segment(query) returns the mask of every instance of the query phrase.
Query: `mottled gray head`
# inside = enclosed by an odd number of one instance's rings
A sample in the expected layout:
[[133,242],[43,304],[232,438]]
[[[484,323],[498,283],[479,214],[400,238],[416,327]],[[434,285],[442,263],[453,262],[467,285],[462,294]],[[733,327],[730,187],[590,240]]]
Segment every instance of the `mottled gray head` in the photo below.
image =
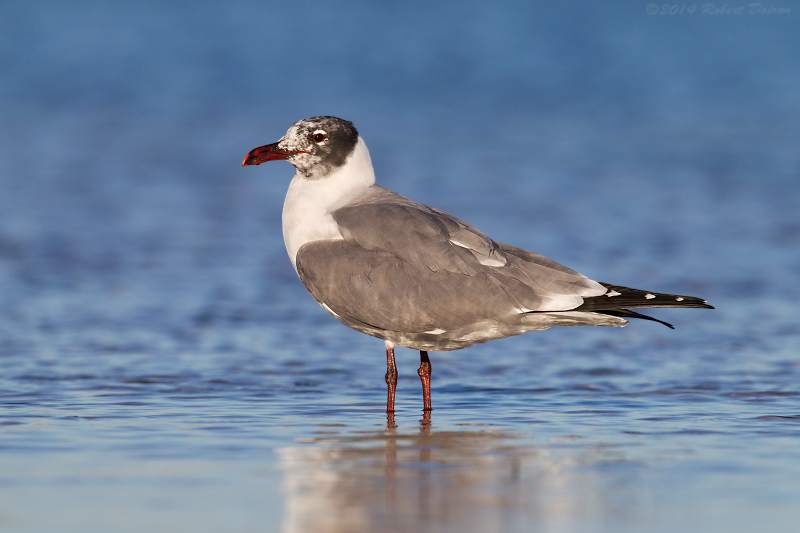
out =
[[299,173],[307,179],[321,179],[341,167],[356,147],[359,136],[357,131],[351,122],[331,116],[317,116],[296,122],[278,142],[254,149],[245,158],[243,166],[254,165],[273,160],[286,160],[293,164]]

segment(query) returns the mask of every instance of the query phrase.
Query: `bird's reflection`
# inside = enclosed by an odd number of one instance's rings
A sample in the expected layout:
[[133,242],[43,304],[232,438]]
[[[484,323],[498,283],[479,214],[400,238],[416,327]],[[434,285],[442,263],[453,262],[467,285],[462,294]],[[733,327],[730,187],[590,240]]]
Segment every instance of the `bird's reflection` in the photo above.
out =
[[[493,428],[468,426],[457,430],[438,430],[427,412],[413,429],[399,429],[390,415],[383,431],[354,431],[341,435],[327,435],[303,440],[296,446],[278,449],[279,461],[284,472],[286,504],[284,532],[418,531],[445,526],[467,531],[489,531],[569,524],[580,518],[619,516],[637,512],[635,483],[626,482],[636,471],[615,446],[583,443],[578,436],[566,436],[538,446],[510,432]],[[614,491],[608,492],[609,478],[613,481]],[[631,503],[621,507],[610,501]]]

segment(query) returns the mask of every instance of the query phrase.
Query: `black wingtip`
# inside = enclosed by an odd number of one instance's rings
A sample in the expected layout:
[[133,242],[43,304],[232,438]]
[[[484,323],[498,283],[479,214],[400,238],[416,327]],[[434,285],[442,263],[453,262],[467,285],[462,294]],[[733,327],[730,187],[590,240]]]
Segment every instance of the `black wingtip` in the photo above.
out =
[[636,312],[629,309],[616,309],[612,310],[597,310],[593,312],[623,318],[634,318],[657,322],[666,326],[671,329],[675,330],[675,327],[671,324],[653,317]]
[[714,307],[707,304],[705,300],[697,297],[660,293],[629,288],[630,287],[617,286],[605,283],[601,283],[607,290],[605,295],[590,297],[584,297],[584,303],[576,309],[590,311],[616,309],[657,308],[673,307],[682,308],[699,308],[714,309]]

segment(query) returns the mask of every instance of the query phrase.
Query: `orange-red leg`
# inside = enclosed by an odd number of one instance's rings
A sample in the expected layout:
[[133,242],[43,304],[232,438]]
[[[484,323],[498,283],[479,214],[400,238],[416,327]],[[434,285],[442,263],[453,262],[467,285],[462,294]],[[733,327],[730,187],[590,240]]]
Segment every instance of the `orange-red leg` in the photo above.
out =
[[387,362],[387,371],[385,376],[385,380],[387,384],[388,391],[387,400],[387,413],[394,413],[395,409],[394,405],[395,403],[395,394],[398,378],[398,374],[395,362],[394,349],[387,344],[386,350]]
[[420,351],[420,357],[421,363],[418,372],[422,382],[424,411],[427,412],[432,411],[430,386],[431,372],[432,368],[427,351]]

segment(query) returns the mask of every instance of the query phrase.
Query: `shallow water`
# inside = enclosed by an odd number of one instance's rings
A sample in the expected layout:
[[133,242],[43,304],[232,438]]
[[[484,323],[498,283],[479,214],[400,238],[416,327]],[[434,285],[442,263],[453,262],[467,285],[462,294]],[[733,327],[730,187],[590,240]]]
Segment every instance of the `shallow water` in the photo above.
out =
[[[795,531],[800,519],[800,289],[800,80],[797,17],[663,17],[646,15],[646,5],[615,8],[579,3],[557,8],[469,3],[408,8],[349,5],[300,11],[257,3],[198,3],[190,9],[144,4],[137,8],[86,6],[75,9],[35,3],[0,8],[0,468],[0,531]],[[383,343],[344,328],[314,303],[296,277],[283,248],[279,212],[292,169],[284,163],[242,169],[239,162],[251,148],[277,139],[293,121],[319,113],[353,119],[369,145],[380,183],[467,220],[498,240],[535,250],[600,281],[706,298],[717,310],[653,310],[653,315],[676,324],[676,331],[641,321],[624,328],[559,328],[432,356],[434,412],[422,418],[417,352],[398,348],[398,415],[386,423]]]

